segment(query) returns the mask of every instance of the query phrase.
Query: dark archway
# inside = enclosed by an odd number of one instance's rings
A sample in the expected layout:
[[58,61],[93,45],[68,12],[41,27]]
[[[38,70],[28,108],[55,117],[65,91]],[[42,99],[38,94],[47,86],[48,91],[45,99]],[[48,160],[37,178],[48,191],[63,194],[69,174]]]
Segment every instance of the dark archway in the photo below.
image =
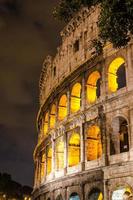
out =
[[69,200],[80,200],[80,198],[78,194],[76,193],[72,193],[69,198]]

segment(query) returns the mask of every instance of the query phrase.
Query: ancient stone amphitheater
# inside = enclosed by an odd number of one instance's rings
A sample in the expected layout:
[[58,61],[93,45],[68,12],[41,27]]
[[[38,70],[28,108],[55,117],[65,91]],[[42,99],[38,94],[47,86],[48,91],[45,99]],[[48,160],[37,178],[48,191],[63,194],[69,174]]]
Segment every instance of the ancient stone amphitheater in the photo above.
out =
[[132,39],[126,48],[114,49],[110,43],[107,43],[103,50],[102,55],[97,55],[95,49],[92,45],[92,40],[98,37],[98,30],[97,25],[99,9],[100,8],[96,7],[89,10],[83,7],[78,14],[70,21],[61,33],[62,41],[62,45],[57,49],[57,53],[54,58],[48,56],[45,60],[43,64],[40,80],[40,107],[37,118],[38,140],[34,153],[35,173],[35,177],[33,195],[33,200],[117,200],[132,199],[133,185],[133,44]]

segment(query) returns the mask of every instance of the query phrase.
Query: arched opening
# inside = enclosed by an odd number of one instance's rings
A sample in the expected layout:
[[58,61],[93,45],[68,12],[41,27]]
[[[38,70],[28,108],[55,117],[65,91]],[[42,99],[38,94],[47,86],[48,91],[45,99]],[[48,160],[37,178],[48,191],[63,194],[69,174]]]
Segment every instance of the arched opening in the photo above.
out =
[[64,168],[64,143],[63,138],[60,138],[56,140],[55,150],[56,164],[56,169],[57,171]]
[[56,116],[56,105],[54,103],[51,108],[50,115],[50,128],[54,128],[55,124]]
[[109,90],[110,92],[114,92],[126,86],[126,76],[125,61],[123,58],[119,57],[114,60],[112,62],[109,67],[108,76],[108,84]]
[[124,200],[128,200],[133,198],[133,195],[130,188],[128,187],[118,187],[120,188],[116,188],[118,189],[114,191],[112,195],[112,200],[120,199]]
[[69,198],[69,200],[80,200],[79,195],[76,193],[72,193]]
[[80,111],[81,101],[81,84],[80,83],[76,83],[73,87],[71,93],[71,112],[73,113],[78,111],[79,109]]
[[69,167],[71,167],[79,164],[80,160],[80,135],[78,133],[74,132],[73,132],[69,140],[68,147],[68,163]]
[[122,117],[116,117],[112,122],[112,131],[110,141],[110,154],[112,155],[121,153],[126,152],[130,151],[129,150],[129,139],[128,128],[128,124],[126,119]]
[[87,131],[86,149],[87,157],[87,161],[95,160],[101,157],[102,155],[102,149],[101,134],[100,129],[97,125],[93,125],[89,127]]
[[101,191],[99,189],[95,188],[93,189],[92,189],[88,196],[88,200],[103,200],[103,195]]
[[46,156],[44,152],[41,153],[41,157],[40,170],[41,182],[42,182],[46,174]]
[[63,200],[62,196],[60,195],[58,195],[56,199],[57,200]]
[[64,93],[64,95],[62,95],[59,101],[58,114],[58,118],[59,120],[63,120],[67,115],[67,97]]
[[94,102],[99,98],[101,93],[100,88],[100,84],[101,76],[99,72],[97,71],[93,71],[95,72],[92,72],[88,78],[87,83],[87,99],[89,103],[93,103]]
[[47,165],[47,169],[46,172],[47,170],[47,175],[49,175],[51,173],[52,169],[52,147],[50,146],[48,146],[46,150],[47,155],[46,153]]
[[48,111],[45,115],[44,120],[44,135],[47,135],[48,129]]

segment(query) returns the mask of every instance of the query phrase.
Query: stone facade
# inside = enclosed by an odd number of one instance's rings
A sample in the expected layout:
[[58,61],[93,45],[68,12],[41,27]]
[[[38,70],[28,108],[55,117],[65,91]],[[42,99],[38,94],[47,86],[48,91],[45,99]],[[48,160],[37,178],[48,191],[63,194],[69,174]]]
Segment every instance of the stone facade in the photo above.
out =
[[103,200],[114,200],[131,199],[133,191],[133,58],[133,41],[130,42],[127,47],[120,49],[113,49],[112,45],[108,43],[103,50],[103,54],[98,56],[92,46],[92,40],[97,38],[98,32],[97,23],[98,19],[99,7],[90,9],[82,8],[80,12],[71,20],[61,33],[62,39],[62,46],[58,48],[58,52],[54,58],[48,56],[44,62],[40,79],[40,108],[37,119],[38,139],[38,143],[34,151],[35,173],[35,178],[33,196],[33,200],[75,200]]

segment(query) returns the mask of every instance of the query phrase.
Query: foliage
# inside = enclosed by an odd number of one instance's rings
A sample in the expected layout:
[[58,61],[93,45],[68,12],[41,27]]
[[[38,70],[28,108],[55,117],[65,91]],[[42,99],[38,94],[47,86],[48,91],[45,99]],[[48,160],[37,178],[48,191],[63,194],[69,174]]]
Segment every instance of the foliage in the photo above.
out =
[[112,42],[113,46],[119,48],[126,45],[130,40],[133,33],[133,0],[61,0],[61,1],[55,9],[54,12],[54,16],[59,19],[64,21],[67,22],[72,18],[77,11],[79,11],[82,6],[87,6],[91,9],[91,6],[96,6],[94,5],[99,4],[101,8],[101,11],[99,17],[98,25],[100,33],[97,42],[95,40],[96,47],[101,47],[107,41]]

